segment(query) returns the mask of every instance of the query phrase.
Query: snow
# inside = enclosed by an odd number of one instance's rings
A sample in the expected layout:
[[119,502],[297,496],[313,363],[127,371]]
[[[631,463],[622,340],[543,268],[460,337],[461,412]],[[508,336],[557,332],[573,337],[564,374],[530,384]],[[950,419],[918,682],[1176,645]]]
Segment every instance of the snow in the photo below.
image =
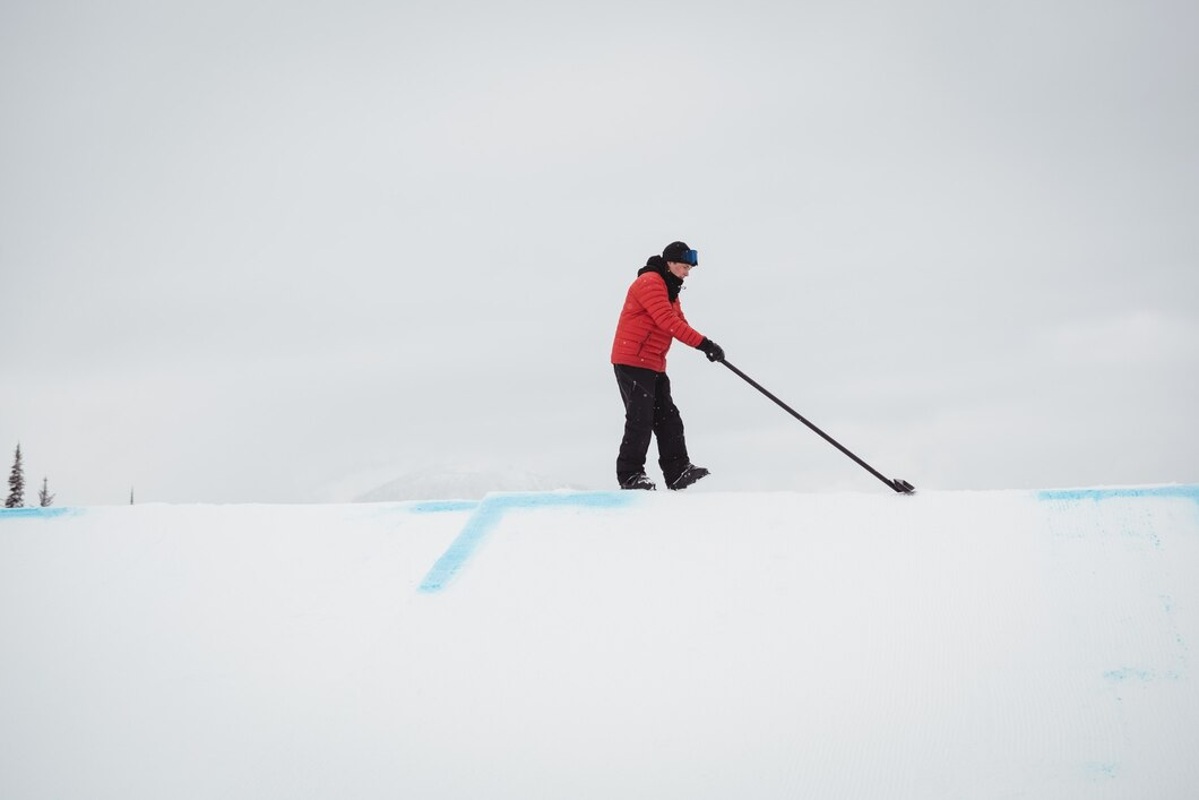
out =
[[0,794],[5,798],[713,798],[746,797],[1193,798],[1199,788],[1199,654],[1199,485],[1065,490],[884,494],[548,492],[493,493],[476,500],[297,506],[167,506],[27,509],[0,513]]

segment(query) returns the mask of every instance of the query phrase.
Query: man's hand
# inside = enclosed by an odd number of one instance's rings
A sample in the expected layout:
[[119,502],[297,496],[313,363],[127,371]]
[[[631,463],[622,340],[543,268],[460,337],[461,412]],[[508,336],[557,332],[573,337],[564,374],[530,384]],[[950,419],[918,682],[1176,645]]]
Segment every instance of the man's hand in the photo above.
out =
[[716,343],[705,337],[697,347],[705,353],[709,361],[714,362],[723,362],[725,359],[725,354],[722,348]]

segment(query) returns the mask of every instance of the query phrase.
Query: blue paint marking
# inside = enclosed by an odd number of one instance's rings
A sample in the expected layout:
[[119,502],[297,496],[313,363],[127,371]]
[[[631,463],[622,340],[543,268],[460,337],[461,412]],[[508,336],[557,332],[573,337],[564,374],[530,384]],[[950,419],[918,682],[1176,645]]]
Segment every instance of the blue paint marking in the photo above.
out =
[[11,518],[40,518],[45,519],[82,514],[82,509],[69,507],[50,507],[14,508],[6,508],[0,509],[0,520]]
[[1037,496],[1040,501],[1098,501],[1114,498],[1180,498],[1189,499],[1199,503],[1199,485],[1175,485],[1177,486],[1137,487],[1101,489],[1049,490],[1038,492]]
[[637,499],[629,492],[589,492],[585,493],[517,493],[489,495],[474,508],[474,512],[455,539],[429,570],[419,587],[421,593],[434,593],[442,591],[469,559],[488,534],[496,527],[507,511],[562,507],[611,509],[628,506]]
[[409,511],[413,513],[434,513],[451,512],[473,510],[480,504],[476,501],[462,500],[450,500],[446,501],[425,501],[416,503],[409,507]]
[[1086,769],[1095,779],[1114,779],[1118,777],[1120,770],[1120,764],[1111,762],[1104,762],[1100,763],[1091,763],[1086,765]]
[[1146,683],[1155,680],[1154,674],[1145,670],[1125,667],[1115,670],[1110,670],[1104,673],[1104,678],[1110,681],[1117,682],[1137,681]]
[[469,558],[488,532],[497,524],[503,513],[503,508],[494,506],[484,501],[474,512],[455,539],[429,570],[418,589],[422,592],[431,593],[441,591]]

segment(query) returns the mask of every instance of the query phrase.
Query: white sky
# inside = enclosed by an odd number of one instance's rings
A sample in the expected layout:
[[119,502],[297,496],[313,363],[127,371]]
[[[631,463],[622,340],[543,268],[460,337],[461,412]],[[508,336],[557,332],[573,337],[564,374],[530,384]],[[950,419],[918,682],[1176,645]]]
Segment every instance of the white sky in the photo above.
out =
[[[47,475],[62,504],[144,501],[343,500],[403,472],[447,462],[513,467],[582,487],[610,487],[623,416],[607,356],[626,285],[647,256],[680,237],[702,252],[683,302],[693,326],[723,345],[731,360],[885,473],[927,488],[1006,488],[1199,480],[1199,53],[1199,7],[1190,2],[826,3],[659,4],[266,2],[71,3],[0,3],[0,455],[22,443],[30,485]],[[885,488],[721,367],[678,345],[669,364],[695,462],[711,467],[722,488]]]

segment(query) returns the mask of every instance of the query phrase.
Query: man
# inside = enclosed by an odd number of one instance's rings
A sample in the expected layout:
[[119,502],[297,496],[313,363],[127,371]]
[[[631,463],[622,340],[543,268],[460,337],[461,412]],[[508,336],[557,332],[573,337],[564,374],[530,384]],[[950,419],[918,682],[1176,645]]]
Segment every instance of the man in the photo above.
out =
[[687,452],[682,420],[671,396],[670,382],[666,372],[666,355],[674,339],[702,350],[712,362],[725,360],[722,348],[692,328],[683,316],[678,296],[686,278],[698,264],[698,253],[684,242],[674,241],[664,249],[661,256],[651,256],[629,289],[618,322],[611,357],[625,410],[625,427],[616,466],[617,478],[622,489],[655,490],[656,486],[644,472],[651,435],[657,439],[660,466],[667,488],[680,491],[709,474],[709,470],[691,464]]

